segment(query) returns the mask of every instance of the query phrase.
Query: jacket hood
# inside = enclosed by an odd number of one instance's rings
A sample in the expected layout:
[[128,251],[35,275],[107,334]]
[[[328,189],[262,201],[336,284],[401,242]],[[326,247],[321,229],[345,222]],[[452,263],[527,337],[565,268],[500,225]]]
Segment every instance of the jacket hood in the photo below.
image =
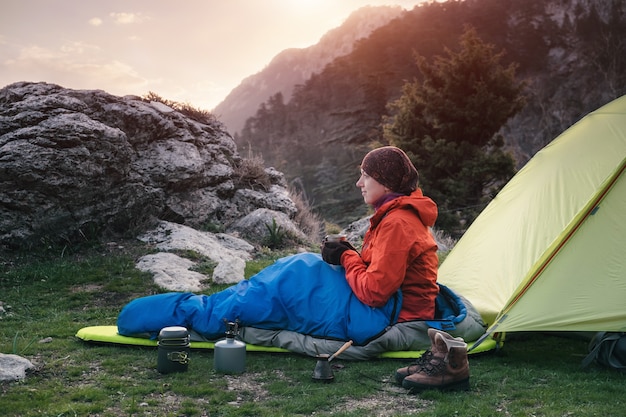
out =
[[424,225],[430,227],[434,226],[436,220],[438,215],[438,209],[436,203],[430,198],[423,195],[422,190],[418,188],[408,196],[401,196],[390,201],[382,205],[375,213],[372,217],[372,226],[376,225],[383,219],[386,214],[392,210],[399,209],[409,209],[415,211]]

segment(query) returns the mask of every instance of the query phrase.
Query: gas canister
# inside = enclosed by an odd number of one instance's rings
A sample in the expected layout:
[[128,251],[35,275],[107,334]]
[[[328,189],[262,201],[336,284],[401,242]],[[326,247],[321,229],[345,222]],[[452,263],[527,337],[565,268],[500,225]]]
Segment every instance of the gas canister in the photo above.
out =
[[238,322],[226,322],[227,325],[226,338],[215,343],[214,348],[214,369],[218,372],[230,374],[238,374],[245,372],[246,358],[246,347],[245,343],[235,339],[239,332],[239,327]]

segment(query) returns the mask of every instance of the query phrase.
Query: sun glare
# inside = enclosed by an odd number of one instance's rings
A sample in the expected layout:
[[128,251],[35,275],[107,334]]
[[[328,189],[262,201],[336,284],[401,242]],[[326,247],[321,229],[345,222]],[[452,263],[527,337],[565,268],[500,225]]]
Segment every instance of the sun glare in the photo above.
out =
[[321,3],[325,3],[324,1],[320,0],[292,0],[289,2],[293,4],[297,7],[307,8],[312,7],[317,3],[317,4]]
[[[293,13],[302,14],[315,13],[321,10],[327,10],[332,8],[332,1],[326,0],[283,0],[287,10],[291,11]],[[335,7],[337,4],[335,2]]]

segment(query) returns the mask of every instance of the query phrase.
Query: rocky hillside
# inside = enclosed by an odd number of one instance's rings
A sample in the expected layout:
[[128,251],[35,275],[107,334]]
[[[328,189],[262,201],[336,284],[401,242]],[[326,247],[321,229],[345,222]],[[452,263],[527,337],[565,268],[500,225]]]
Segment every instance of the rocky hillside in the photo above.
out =
[[330,31],[322,37],[318,43],[308,48],[294,48],[283,51],[279,54],[261,71],[248,77],[225,98],[212,112],[226,125],[230,133],[235,134],[240,131],[244,124],[245,120],[256,112],[260,104],[276,93],[281,92],[285,99],[289,100],[296,85],[302,84],[314,73],[320,72],[327,64],[336,58],[350,53],[354,46],[355,42],[366,37],[375,29],[388,23],[393,19],[401,14],[403,9],[399,7],[384,6],[376,7],[368,6],[355,11],[341,26]]
[[260,243],[269,223],[299,240],[307,238],[292,221],[296,216],[298,208],[287,192],[282,174],[240,158],[232,138],[212,115],[184,108],[173,108],[165,102],[145,99],[134,96],[118,97],[99,91],[79,91],[45,83],[16,83],[0,89],[0,247],[31,247],[57,243],[70,243],[103,236],[122,236],[132,238],[163,220],[204,230],[240,234],[250,241]]

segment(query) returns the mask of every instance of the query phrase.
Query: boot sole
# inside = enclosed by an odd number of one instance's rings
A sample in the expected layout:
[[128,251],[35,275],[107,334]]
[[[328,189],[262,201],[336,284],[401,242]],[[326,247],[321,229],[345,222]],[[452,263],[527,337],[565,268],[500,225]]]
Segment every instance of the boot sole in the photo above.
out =
[[466,391],[470,390],[469,377],[468,378],[461,380],[442,385],[432,385],[420,384],[405,380],[402,382],[402,386],[407,389],[412,393],[417,393],[422,392],[428,390],[438,390],[443,392],[458,391]]

